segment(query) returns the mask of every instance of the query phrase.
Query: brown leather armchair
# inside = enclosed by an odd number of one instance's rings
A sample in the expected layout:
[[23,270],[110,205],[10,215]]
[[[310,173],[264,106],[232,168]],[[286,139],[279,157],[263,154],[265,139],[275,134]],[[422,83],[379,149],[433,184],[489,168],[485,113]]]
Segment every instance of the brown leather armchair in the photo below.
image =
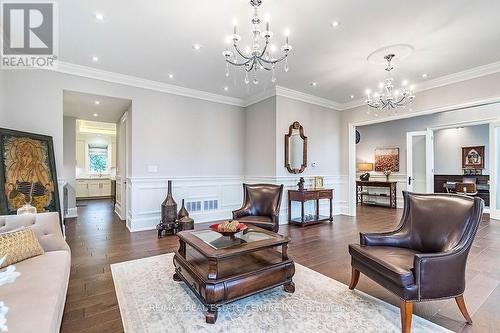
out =
[[280,207],[283,190],[283,185],[261,184],[243,184],[243,189],[244,193],[243,204],[240,209],[233,211],[233,219],[236,219],[243,223],[250,224],[269,230],[276,232],[278,232],[279,226],[279,217]]
[[358,281],[361,272],[401,298],[400,308],[401,312],[402,332],[411,332],[412,306],[414,302],[450,298],[454,298],[467,323],[473,324],[467,311],[463,297],[465,286],[465,270],[467,257],[483,214],[484,204],[483,199],[449,194],[419,194],[404,192],[404,209],[401,221],[397,229],[391,232],[374,234],[360,233],[360,245],[350,243],[349,250],[351,256],[352,276],[349,289],[354,289]]

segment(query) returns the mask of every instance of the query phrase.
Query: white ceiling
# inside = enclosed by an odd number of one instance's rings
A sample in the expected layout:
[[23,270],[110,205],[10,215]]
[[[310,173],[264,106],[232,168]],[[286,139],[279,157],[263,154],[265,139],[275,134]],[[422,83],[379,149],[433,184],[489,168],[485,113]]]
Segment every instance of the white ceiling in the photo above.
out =
[[[260,12],[262,17],[269,12],[275,42],[279,47],[283,42],[283,31],[290,28],[290,43],[294,46],[289,58],[290,70],[287,74],[279,70],[275,84],[342,103],[350,102],[350,95],[361,98],[366,88],[375,88],[384,75],[383,65],[368,64],[367,56],[376,49],[389,45],[402,43],[411,45],[416,49],[409,57],[396,64],[395,75],[397,79],[406,79],[416,84],[500,60],[500,1],[496,0],[417,0],[410,1],[392,0],[369,1],[365,0],[314,0],[309,1],[289,0],[264,0]],[[167,1],[79,0],[65,1],[59,0],[60,57],[62,61],[238,98],[246,98],[272,88],[269,75],[261,77],[259,85],[245,85],[240,70],[228,79],[224,74],[224,60],[221,54],[226,47],[225,38],[232,33],[232,19],[237,18],[243,46],[250,40],[249,22],[252,13],[248,0],[197,0]],[[335,19],[342,23],[334,29],[329,25]],[[95,18],[96,11],[104,14],[104,21]],[[191,46],[195,43],[201,44],[201,50],[197,52]],[[421,77],[424,72],[430,74],[426,80]],[[92,61],[93,56],[100,57],[97,63]],[[175,74],[173,79],[168,78],[169,73]],[[227,92],[223,90],[224,85],[230,87]],[[313,81],[318,83],[316,87],[310,86]]]
[[[128,108],[130,106],[131,100],[105,96],[97,95],[65,90],[63,93],[63,112],[64,116],[69,116],[77,118],[77,119],[113,123],[117,123],[123,114]],[[95,104],[97,100],[100,104]],[[93,115],[97,113],[97,117]]]

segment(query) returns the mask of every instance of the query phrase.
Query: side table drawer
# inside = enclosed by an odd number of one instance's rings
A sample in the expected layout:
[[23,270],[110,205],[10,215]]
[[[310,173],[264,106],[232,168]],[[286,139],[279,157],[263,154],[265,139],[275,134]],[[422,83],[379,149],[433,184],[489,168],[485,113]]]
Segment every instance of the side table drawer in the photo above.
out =
[[333,191],[329,190],[321,190],[318,192],[319,198],[324,199],[332,199],[333,197]]
[[319,198],[318,194],[320,194],[316,191],[306,191],[303,196],[305,201],[310,200],[315,200]]

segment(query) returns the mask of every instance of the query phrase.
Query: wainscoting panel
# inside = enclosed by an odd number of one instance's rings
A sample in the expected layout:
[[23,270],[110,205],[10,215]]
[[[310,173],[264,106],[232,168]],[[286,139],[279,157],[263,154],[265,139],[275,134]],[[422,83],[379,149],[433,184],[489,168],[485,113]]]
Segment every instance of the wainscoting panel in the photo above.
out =
[[125,220],[125,215],[123,209],[123,199],[125,191],[124,192],[125,189],[123,181],[121,176],[117,174],[116,179],[116,197],[115,208],[115,212],[121,220]]
[[182,200],[192,201],[218,200],[218,205],[217,209],[204,209],[202,204],[202,211],[194,212],[190,212],[190,216],[194,219],[196,223],[226,219],[230,218],[232,210],[239,208],[242,202],[242,186],[243,178],[237,177],[185,177],[159,178],[144,178],[134,177],[128,179],[128,185],[130,185],[131,205],[129,205],[129,221],[127,221],[127,226],[130,231],[137,231],[154,229],[161,219],[161,205],[167,194],[168,179],[173,180],[173,195],[180,210]]

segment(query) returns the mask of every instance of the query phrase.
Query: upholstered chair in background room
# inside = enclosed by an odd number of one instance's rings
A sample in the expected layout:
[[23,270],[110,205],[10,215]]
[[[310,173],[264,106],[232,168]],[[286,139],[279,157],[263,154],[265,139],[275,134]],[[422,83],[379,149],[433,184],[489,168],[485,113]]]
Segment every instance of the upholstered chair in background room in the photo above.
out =
[[257,226],[271,231],[278,232],[279,226],[279,217],[280,207],[283,190],[283,185],[263,184],[243,184],[243,188],[244,194],[242,207],[240,209],[233,211],[233,219],[239,220],[240,222]]
[[396,295],[400,297],[402,332],[410,332],[413,306],[413,302],[450,298],[454,298],[461,312],[470,325],[472,322],[465,305],[463,295],[465,288],[465,272],[467,257],[483,214],[484,202],[481,198],[449,194],[419,194],[404,192],[404,212],[400,223],[395,231],[383,233],[360,233],[360,244],[349,244],[349,251],[351,255],[352,277],[349,289],[354,289],[358,281],[361,272]]

